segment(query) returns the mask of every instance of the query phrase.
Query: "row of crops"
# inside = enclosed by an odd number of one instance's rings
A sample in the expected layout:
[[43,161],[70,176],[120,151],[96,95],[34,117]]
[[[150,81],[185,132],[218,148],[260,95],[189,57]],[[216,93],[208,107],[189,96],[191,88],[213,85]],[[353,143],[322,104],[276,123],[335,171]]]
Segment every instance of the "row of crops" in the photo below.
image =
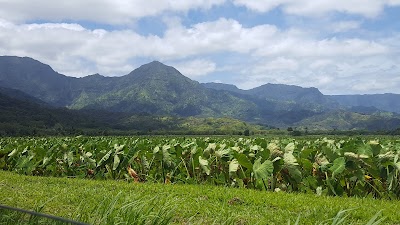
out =
[[183,183],[188,184],[208,184],[273,191],[302,192],[315,193],[319,195],[354,196],[371,196],[379,198],[400,199],[400,140],[392,139],[383,139],[350,138],[340,139],[316,138],[302,139],[280,138],[275,139],[261,138],[236,138],[232,137],[192,138],[179,137],[171,138],[154,137],[150,138],[115,137],[73,137],[59,138],[0,138],[0,168],[22,174],[40,176],[62,176],[93,179],[114,179],[135,182]]

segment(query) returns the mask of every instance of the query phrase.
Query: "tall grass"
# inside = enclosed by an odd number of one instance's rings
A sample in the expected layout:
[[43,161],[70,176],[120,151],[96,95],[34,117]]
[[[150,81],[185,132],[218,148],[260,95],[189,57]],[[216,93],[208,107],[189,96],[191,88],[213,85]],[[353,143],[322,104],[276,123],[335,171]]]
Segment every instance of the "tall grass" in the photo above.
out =
[[[331,219],[330,219],[323,221],[317,225],[337,225],[348,224],[348,222],[346,222],[346,218],[350,216],[349,211],[354,210],[352,209],[348,209],[344,210],[340,210],[336,215],[336,216]],[[383,217],[379,219],[378,218],[382,211],[382,210],[378,212],[368,221],[366,225],[377,225],[384,221],[387,218]],[[300,214],[297,218],[297,219],[293,225],[298,225],[302,224],[300,222],[301,217]],[[288,221],[288,225],[291,225],[291,221],[289,219]]]
[[[114,198],[104,198],[102,202],[101,202],[90,210],[84,209],[90,206],[82,202],[72,216],[74,220],[94,225],[126,225],[130,224],[141,225],[165,225],[171,223],[174,215],[174,204],[171,200],[167,201],[161,200],[157,195],[151,198],[140,197],[133,199],[125,200],[120,206],[121,195],[119,192]],[[32,215],[25,213],[4,209],[0,209],[0,225],[19,224],[26,225],[69,224],[68,222],[58,221],[36,215]],[[35,212],[40,212],[44,207],[44,205],[35,208]]]
[[[168,203],[159,201],[156,195],[150,199],[140,198],[124,202],[121,207],[116,207],[120,197],[120,193],[111,199],[105,199],[88,214],[83,215],[79,213],[82,209],[80,208],[77,209],[74,216],[76,220],[83,221],[86,223],[94,225],[126,225],[130,224],[141,225],[164,225],[173,223],[174,207],[170,207]],[[43,225],[52,224],[59,225],[70,224],[65,222],[52,220],[48,218],[41,217],[3,209],[0,209],[0,225],[16,224],[25,225]],[[346,219],[350,214],[351,209],[341,210],[331,219],[320,222],[318,225],[337,225],[348,224]],[[214,221],[209,224],[222,224],[226,225],[237,224],[242,224],[239,218],[233,216],[221,221]],[[382,223],[385,219],[385,217],[378,219],[382,211],[378,211],[365,225],[377,225]],[[207,221],[197,221],[190,217],[186,224],[200,224],[207,223]],[[301,216],[299,215],[293,225],[300,225]],[[291,225],[290,219],[287,224]],[[81,206],[85,207],[83,203]]]
[[[168,224],[172,221],[174,214],[174,204],[172,199],[165,201],[157,195],[151,198],[140,197],[136,197],[133,199],[124,200],[122,204],[119,204],[121,197],[121,193],[118,193],[114,198],[106,198],[97,206],[92,208],[92,210],[81,210],[88,206],[82,203],[75,213],[74,219],[95,225],[126,225],[130,224],[145,225],[163,225]],[[89,213],[80,214],[82,211],[89,212]]]

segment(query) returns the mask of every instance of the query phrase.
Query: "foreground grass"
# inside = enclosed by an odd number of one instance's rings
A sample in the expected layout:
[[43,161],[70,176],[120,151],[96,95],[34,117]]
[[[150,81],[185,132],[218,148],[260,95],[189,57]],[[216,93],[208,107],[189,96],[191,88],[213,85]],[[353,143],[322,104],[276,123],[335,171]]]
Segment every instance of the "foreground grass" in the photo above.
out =
[[[112,224],[135,213],[156,217],[159,224],[171,222],[177,224],[287,224],[290,219],[293,224],[300,215],[300,224],[332,224],[330,220],[341,210],[350,209],[344,224],[366,224],[378,212],[382,209],[382,217],[386,217],[382,224],[400,224],[400,202],[383,200],[346,198],[316,196],[308,194],[295,194],[264,192],[253,190],[197,185],[169,185],[145,183],[136,184],[123,181],[100,181],[63,178],[35,177],[18,175],[10,172],[0,171],[0,204],[34,210],[42,207],[42,212],[67,218],[76,219],[94,224]],[[103,218],[102,215],[113,215],[113,218]],[[138,224],[137,220],[131,224]],[[109,209],[114,209],[112,213]]]

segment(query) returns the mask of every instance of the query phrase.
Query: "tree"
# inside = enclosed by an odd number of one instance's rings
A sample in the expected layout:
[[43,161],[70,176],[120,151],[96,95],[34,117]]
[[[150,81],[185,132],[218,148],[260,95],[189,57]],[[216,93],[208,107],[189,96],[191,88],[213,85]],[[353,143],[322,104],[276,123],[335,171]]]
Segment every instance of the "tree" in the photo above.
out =
[[291,135],[294,136],[301,136],[302,135],[301,131],[295,130],[292,132],[291,131]]

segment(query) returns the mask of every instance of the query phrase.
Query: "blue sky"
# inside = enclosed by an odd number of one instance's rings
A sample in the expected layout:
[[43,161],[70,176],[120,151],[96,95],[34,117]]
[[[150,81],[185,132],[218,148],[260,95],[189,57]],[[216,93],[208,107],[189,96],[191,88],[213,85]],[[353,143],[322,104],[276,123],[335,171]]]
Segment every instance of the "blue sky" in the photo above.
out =
[[38,0],[33,1],[15,0],[0,0],[0,55],[12,55],[32,57],[52,66],[56,71],[69,76],[81,77],[87,75],[97,73],[107,76],[122,76],[143,64],[156,60],[175,67],[185,75],[200,82],[220,82],[234,84],[246,90],[267,83],[278,83],[318,88],[325,94],[349,94],[400,93],[400,0],[198,0],[173,0],[169,1],[153,0],[72,0],[68,1]]

